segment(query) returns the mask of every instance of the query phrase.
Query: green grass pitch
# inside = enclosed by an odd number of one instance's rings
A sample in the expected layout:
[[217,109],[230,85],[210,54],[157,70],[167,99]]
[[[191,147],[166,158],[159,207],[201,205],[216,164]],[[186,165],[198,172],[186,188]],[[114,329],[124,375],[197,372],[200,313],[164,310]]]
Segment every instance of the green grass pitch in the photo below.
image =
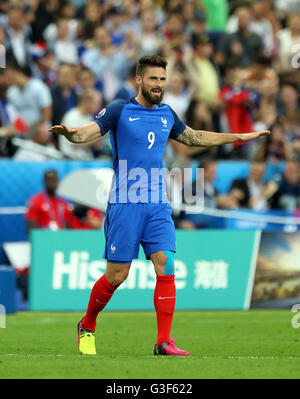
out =
[[202,379],[215,378],[219,379],[238,378],[300,378],[300,344],[299,339],[300,329],[293,329],[290,322],[294,314],[287,310],[277,311],[252,310],[248,311],[177,311],[174,316],[172,332],[176,337],[176,345],[191,352],[191,357],[153,357],[153,349],[156,333],[155,312],[115,312],[105,311],[98,318],[96,336],[97,356],[81,356],[77,350],[76,324],[83,314],[73,313],[42,313],[26,312],[7,316],[5,328],[0,329],[0,379],[59,378],[133,379],[137,378],[146,379]]

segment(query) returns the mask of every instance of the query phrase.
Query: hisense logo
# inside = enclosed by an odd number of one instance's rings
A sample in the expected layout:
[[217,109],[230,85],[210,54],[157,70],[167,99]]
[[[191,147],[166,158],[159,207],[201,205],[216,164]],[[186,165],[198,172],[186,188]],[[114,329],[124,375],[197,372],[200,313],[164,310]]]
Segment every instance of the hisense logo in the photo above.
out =
[[[53,264],[52,287],[55,290],[62,290],[66,289],[73,290],[90,290],[98,279],[104,274],[106,267],[106,260],[92,260],[89,253],[85,251],[73,251],[67,254],[57,250],[54,254]],[[156,276],[152,262],[141,260],[134,260],[132,264],[128,278],[125,281],[118,289],[126,289],[130,290],[135,289],[154,289],[156,284]],[[180,260],[175,261],[176,284],[176,288],[180,290],[186,288],[187,269],[186,265]]]

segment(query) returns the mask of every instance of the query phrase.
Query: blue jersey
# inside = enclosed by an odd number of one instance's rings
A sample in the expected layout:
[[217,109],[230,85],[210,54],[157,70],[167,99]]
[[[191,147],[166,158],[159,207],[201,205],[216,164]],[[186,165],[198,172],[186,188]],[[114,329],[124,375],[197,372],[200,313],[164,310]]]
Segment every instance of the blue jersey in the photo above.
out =
[[176,138],[185,130],[186,125],[179,120],[175,112],[166,104],[157,105],[153,108],[146,108],[141,105],[133,98],[127,101],[123,100],[113,103],[99,113],[94,120],[99,126],[103,135],[109,132],[113,158],[113,166],[115,173],[109,197],[109,203],[134,203],[167,202],[167,195],[163,177],[164,173],[163,158],[168,138]]

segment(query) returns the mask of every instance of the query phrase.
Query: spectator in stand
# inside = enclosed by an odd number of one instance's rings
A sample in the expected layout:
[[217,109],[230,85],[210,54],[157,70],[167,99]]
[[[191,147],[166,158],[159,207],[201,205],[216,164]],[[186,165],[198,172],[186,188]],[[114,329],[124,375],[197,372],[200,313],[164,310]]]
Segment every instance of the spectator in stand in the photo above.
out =
[[52,87],[51,92],[52,97],[53,101],[53,112],[52,123],[53,125],[60,124],[64,115],[67,112],[76,106],[78,101],[78,97],[76,91],[76,77],[75,73],[74,66],[67,64],[61,64],[58,69],[57,74],[57,81],[56,85]]
[[[52,159],[50,151],[47,151],[48,148],[55,151],[50,132],[48,130],[48,126],[43,122],[39,122],[30,127],[28,132],[26,136],[29,139],[24,142],[27,146],[19,148],[13,156],[14,160],[19,161],[44,161],[48,159]],[[33,144],[30,147],[29,143]]]
[[135,97],[137,93],[136,76],[136,65],[134,65],[130,70],[129,74],[126,80],[122,86],[121,86],[116,95],[115,100],[119,100],[121,99],[125,100],[129,100],[130,98]]
[[[55,21],[59,18],[66,19],[68,20],[69,29],[68,31],[69,35],[69,39],[74,42],[77,38],[77,35],[79,22],[77,18],[75,18],[75,10],[71,3],[66,2],[61,5],[59,10],[55,15]],[[58,31],[58,27],[56,22],[52,22],[48,24],[43,33],[43,37],[47,44],[47,47],[51,49],[54,48],[55,43],[57,39]]]
[[219,42],[217,53],[215,58],[218,64],[224,66],[229,59],[236,58],[241,67],[249,67],[255,62],[260,55],[263,55],[263,42],[260,36],[250,31],[250,24],[253,19],[253,14],[251,8],[248,6],[241,6],[236,11],[238,26],[236,33],[226,33]]
[[176,50],[179,61],[184,50],[184,46],[188,43],[188,36],[184,32],[184,20],[183,15],[177,12],[174,12],[166,16],[167,18],[162,30],[164,40],[167,40],[171,48],[172,49]]
[[159,50],[163,43],[162,38],[157,29],[157,23],[155,18],[155,14],[153,10],[150,9],[143,12],[140,17],[141,23],[141,33],[139,43],[139,56],[157,54]]
[[198,78],[200,82],[198,91],[196,94],[197,99],[206,103],[211,106],[215,106],[218,98],[218,94],[220,89],[219,80],[219,76],[218,71],[213,63],[212,64],[211,58],[213,54],[214,48],[209,36],[207,34],[203,34],[195,39],[194,46],[194,53],[193,64],[197,72]]
[[[247,68],[242,71],[242,79],[244,88],[259,95],[258,99],[260,100],[256,102],[257,109],[255,106],[252,112],[253,126],[254,130],[264,129],[269,130],[270,126],[275,123],[277,116],[276,108],[274,102],[279,89],[279,81],[278,76],[275,70],[272,66],[271,60],[267,57],[261,56],[251,67]],[[251,144],[248,159],[254,159],[260,145],[266,141],[264,140],[257,140],[257,142]],[[272,140],[272,136],[270,140]]]
[[296,119],[300,112],[300,100],[298,87],[295,85],[287,83],[282,83],[280,90],[279,96],[277,99],[277,110],[278,116],[283,116],[289,119]]
[[293,68],[292,58],[295,57],[295,48],[297,52],[297,49],[300,42],[300,14],[289,14],[287,21],[287,27],[278,31],[277,36],[279,43],[279,57],[277,64],[278,71],[280,74],[290,72]]
[[[195,12],[193,24],[192,26],[188,24],[185,31],[189,36],[190,38],[190,44],[194,47],[197,41],[198,37],[204,34],[207,34],[208,28],[207,30],[206,19],[206,15],[204,11],[200,9],[197,9],[196,14]],[[191,28],[189,31],[189,27]]]
[[7,92],[7,99],[16,109],[20,116],[29,127],[42,120],[50,126],[51,125],[52,111],[52,102],[50,90],[47,85],[38,79],[31,77],[30,69],[27,67],[21,68],[15,61],[11,60],[7,63],[5,74],[8,85],[10,86]]
[[44,41],[44,32],[48,25],[53,23],[59,13],[60,2],[56,0],[51,0],[49,1],[43,0],[35,2],[31,2],[31,7],[33,15],[33,18],[31,22],[32,40],[33,43],[42,42]]
[[[75,107],[66,113],[63,118],[62,123],[68,126],[79,127],[88,124],[93,121],[95,115],[102,106],[102,98],[100,93],[96,90],[90,89],[82,94],[79,100],[78,106]],[[92,159],[94,156],[93,149],[98,152],[102,147],[102,139],[96,140],[88,144],[79,145],[71,143],[63,136],[59,136],[59,147],[66,157],[73,159]]]
[[272,163],[291,160],[293,152],[292,145],[289,141],[284,129],[283,125],[278,121],[269,127],[272,133],[269,137],[260,144],[258,151],[256,155],[256,159],[262,161],[266,161]]
[[192,98],[197,97],[200,90],[201,84],[199,79],[198,72],[194,64],[194,52],[192,47],[186,48],[181,58],[180,62],[177,62],[177,55],[176,50],[170,48],[168,43],[162,50],[163,51],[168,62],[166,88],[163,102],[168,104],[175,109],[174,110],[180,118],[184,120],[186,111]]
[[[258,99],[257,93],[247,90],[243,88],[243,79],[242,70],[239,65],[240,64],[232,63],[227,65],[226,70],[226,80],[227,84],[220,91],[219,95],[221,102],[221,108],[223,109],[221,117],[222,127],[222,131],[228,131],[232,133],[245,133],[253,131],[253,121],[251,112],[257,107]],[[223,147],[230,151],[230,156],[240,158],[246,158],[249,154],[249,149],[250,145],[242,145],[245,143],[234,143],[234,145],[227,145]]]
[[[213,126],[212,119],[212,115],[209,108],[206,103],[195,100],[192,100],[189,105],[184,120],[188,121],[188,125],[195,130],[199,130],[214,131]],[[172,140],[171,142],[172,146],[175,151],[175,157],[184,155],[186,157],[190,160],[197,159],[198,161],[206,159],[209,157],[215,157],[217,153],[217,147],[188,147],[176,141]]]
[[251,165],[249,175],[247,178],[240,178],[234,179],[232,183],[229,191],[230,195],[234,197],[239,204],[239,208],[248,208],[252,209],[256,211],[264,211],[268,209],[268,204],[267,199],[265,196],[265,185],[264,181],[265,169],[265,162],[254,161]]
[[276,175],[273,180],[268,183],[266,187],[265,194],[267,198],[270,198],[270,205],[271,209],[278,209],[283,210],[289,213],[293,213],[299,207],[300,203],[300,168],[299,162],[295,161],[287,161],[285,171],[281,174]]
[[207,30],[210,32],[222,32],[225,30],[226,24],[228,17],[228,0],[202,0],[201,2],[204,6],[207,17]]
[[[252,15],[252,19],[249,25],[249,30],[253,33],[257,34],[261,39],[263,43],[264,47],[264,55],[270,58],[273,54],[275,45],[274,40],[274,34],[272,25],[268,19],[269,5],[269,0],[252,0],[251,5]],[[238,28],[238,15],[240,11],[240,7],[238,7],[235,14],[229,18],[226,29],[227,33],[233,33],[237,32]]]
[[115,6],[111,7],[107,16],[105,23],[106,28],[110,31],[111,38],[113,46],[119,47],[121,46],[125,39],[125,34],[126,32],[123,26],[125,22],[125,14],[124,9],[121,4],[120,6]]
[[171,74],[170,78],[169,78],[167,83],[163,101],[167,104],[171,106],[171,108],[175,111],[178,116],[180,120],[184,120],[186,112],[190,102],[190,98],[191,94],[186,77],[183,70],[178,69],[174,69]]
[[28,231],[34,228],[57,230],[66,228],[68,222],[70,218],[70,207],[66,201],[56,195],[59,180],[56,170],[47,170],[44,175],[44,190],[30,198],[27,207],[27,212],[25,216]]
[[[141,29],[140,16],[143,12],[142,1],[136,2],[138,1],[132,0],[124,0],[122,1],[122,5],[124,12],[124,20],[123,27],[126,32],[130,31],[134,31],[138,36],[141,32]],[[151,9],[156,8],[154,4],[153,3],[153,7],[147,7]],[[155,11],[156,18],[157,20],[157,16]],[[159,9],[160,13],[161,13],[160,7]]]
[[30,28],[27,23],[25,14],[23,10],[23,5],[11,4],[7,16],[7,22],[5,27],[6,35],[6,40],[5,44],[6,50],[6,54],[7,58],[13,57],[21,67],[31,66],[31,61],[30,49],[31,45],[30,36]]
[[279,88],[279,81],[278,76],[274,68],[272,68],[272,63],[269,57],[261,56],[256,61],[252,66],[243,70],[243,80],[245,88],[258,92],[263,100],[270,102],[270,101],[274,102],[274,99],[278,92]]
[[126,77],[130,66],[125,54],[112,45],[110,33],[108,29],[102,26],[98,26],[94,32],[94,46],[85,52],[82,57],[83,64],[89,68],[93,73],[96,79],[100,79],[102,81],[103,89],[103,94],[105,103],[111,102],[114,98],[122,82]]
[[53,51],[57,62],[59,64],[63,63],[74,64],[74,65],[78,63],[78,52],[77,47],[73,40],[70,39],[69,28],[70,30],[68,19],[64,18],[60,18],[57,23],[57,37],[55,43],[53,47]]
[[55,85],[56,79],[57,64],[54,53],[45,47],[39,48],[38,44],[36,44],[37,49],[36,53],[34,57],[35,61],[33,68],[33,76],[38,79],[44,82],[50,88]]
[[292,0],[274,0],[274,7],[278,16],[279,17],[281,21],[285,21],[290,15],[295,14],[300,14],[300,4],[298,1]]
[[0,157],[9,157],[13,155],[15,151],[15,147],[12,145],[11,137],[15,135],[21,135],[27,132],[28,127],[18,113],[14,106],[8,102],[6,96],[8,87],[8,83],[6,77],[5,69],[0,69]]
[[103,19],[102,16],[102,10],[100,5],[96,2],[87,2],[84,8],[84,17],[82,21],[80,29],[81,31],[81,35],[84,41],[88,43],[92,41],[94,33],[95,28],[101,23]]
[[[200,163],[199,168],[204,169],[203,176],[203,182],[201,173],[198,177],[201,188],[200,192],[204,194],[204,207],[214,209],[218,208],[227,209],[235,209],[239,207],[239,202],[232,193],[224,194],[219,194],[214,186],[214,182],[216,177],[216,170],[217,164],[215,160],[211,159],[207,159]],[[190,230],[197,228],[203,228],[208,227],[212,220],[201,214],[195,214],[189,215],[183,212],[180,216],[179,228]],[[192,204],[192,201],[196,201],[195,197],[197,194],[197,181],[193,181],[191,190],[184,186],[184,191],[182,195],[183,201]]]
[[93,208],[89,208],[86,206],[78,204],[74,204],[67,226],[70,229],[88,230],[95,229],[103,229],[104,219],[104,214],[98,210]]
[[95,78],[93,74],[89,68],[83,66],[83,65],[79,65],[79,69],[77,72],[77,82],[78,84],[76,89],[78,94],[79,95],[80,95],[86,91],[92,89],[96,89],[97,87],[97,83]]

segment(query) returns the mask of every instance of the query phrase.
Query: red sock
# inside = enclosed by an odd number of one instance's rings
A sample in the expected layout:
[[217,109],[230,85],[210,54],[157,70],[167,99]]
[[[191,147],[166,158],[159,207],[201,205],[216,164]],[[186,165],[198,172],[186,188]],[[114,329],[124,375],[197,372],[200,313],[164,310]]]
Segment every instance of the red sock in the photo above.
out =
[[157,340],[156,344],[158,345],[164,342],[168,342],[170,339],[170,333],[173,315],[175,307],[176,296],[175,277],[174,275],[169,275],[167,276],[157,276],[156,285],[154,295],[154,304],[156,312],[157,318],[157,325],[158,331]]
[[84,329],[88,329],[95,332],[96,324],[96,320],[98,315],[100,311],[102,311],[111,298],[114,292],[117,288],[117,286],[113,286],[107,279],[105,275],[104,275],[95,283],[90,296],[88,307],[86,315],[83,319],[81,324]]

